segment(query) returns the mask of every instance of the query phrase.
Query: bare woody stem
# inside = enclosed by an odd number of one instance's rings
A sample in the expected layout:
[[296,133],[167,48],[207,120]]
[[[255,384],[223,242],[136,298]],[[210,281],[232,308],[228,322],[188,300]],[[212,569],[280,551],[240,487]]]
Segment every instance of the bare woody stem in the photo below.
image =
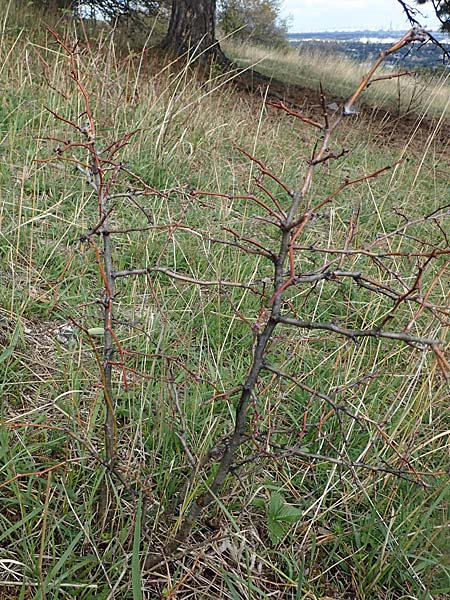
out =
[[[83,96],[85,100],[86,112],[88,119],[88,125],[83,131],[87,139],[87,145],[90,152],[90,160],[89,164],[91,185],[97,193],[99,217],[101,225],[99,229],[103,244],[103,254],[102,258],[97,252],[97,260],[104,287],[103,310],[104,332],[103,363],[102,368],[103,390],[106,408],[105,429],[105,457],[110,469],[114,469],[115,465],[116,443],[116,424],[114,406],[114,396],[112,382],[112,366],[115,350],[115,336],[112,326],[115,287],[110,228],[110,212],[108,192],[103,180],[102,162],[97,149],[96,140],[95,124],[91,113],[88,95],[84,91]],[[75,81],[79,82],[77,73],[74,77]],[[82,91],[84,90],[80,82],[79,86]]]
[[[103,308],[104,334],[103,362],[101,370],[101,375],[103,391],[106,408],[105,431],[105,458],[109,469],[113,470],[115,466],[116,444],[116,426],[114,410],[114,398],[112,382],[112,365],[115,349],[118,342],[112,327],[113,305],[115,288],[110,226],[110,198],[108,194],[108,187],[104,181],[103,160],[97,147],[96,130],[88,93],[80,77],[75,50],[68,45],[55,31],[49,28],[50,32],[69,58],[71,75],[82,97],[86,119],[86,124],[80,125],[67,119],[54,112],[50,111],[56,118],[77,130],[85,137],[85,143],[76,145],[86,148],[88,155],[88,164],[85,168],[89,183],[97,195],[99,223],[94,230],[102,236],[102,253],[94,246],[99,270],[104,287]],[[112,153],[127,143],[131,133],[124,138],[106,149]],[[60,155],[67,150],[74,147],[74,143],[67,143],[60,151]],[[101,504],[105,506],[106,498],[101,498]],[[103,496],[107,492],[103,490]]]
[[[112,326],[113,308],[113,303],[115,292],[115,286],[111,242],[111,236],[109,232],[108,199],[100,187],[99,196],[99,202],[100,216],[103,220],[103,224],[100,230],[103,241],[104,291],[103,307],[104,329],[103,367],[104,379],[104,392],[106,408],[105,431],[105,450],[106,460],[110,468],[114,468],[115,463],[116,441],[116,425],[114,407],[114,397],[112,383],[112,362],[114,357],[115,345]],[[96,166],[91,167],[96,170]]]

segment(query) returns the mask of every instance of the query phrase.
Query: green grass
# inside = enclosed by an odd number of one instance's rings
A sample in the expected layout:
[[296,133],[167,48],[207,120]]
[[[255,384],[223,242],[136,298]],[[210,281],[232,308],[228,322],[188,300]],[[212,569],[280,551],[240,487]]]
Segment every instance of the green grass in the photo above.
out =
[[[324,332],[278,330],[268,353],[272,364],[362,416],[358,422],[287,381],[266,373],[258,385],[258,399],[250,414],[250,429],[280,445],[299,446],[302,452],[396,468],[404,456],[427,484],[427,488],[381,472],[355,469],[293,453],[267,458],[265,444],[245,444],[237,461],[243,463],[218,500],[203,516],[178,560],[149,574],[143,567],[146,554],[174,532],[193,495],[206,486],[201,472],[190,479],[191,466],[179,435],[197,460],[222,442],[232,427],[234,401],[250,364],[254,336],[247,322],[256,323],[262,305],[260,296],[239,288],[198,287],[157,273],[148,278],[119,279],[115,304],[116,332],[128,354],[130,388],[126,391],[120,369],[115,370],[119,468],[137,491],[148,494],[144,504],[116,481],[114,514],[106,525],[98,520],[97,501],[105,470],[93,454],[102,452],[104,408],[93,347],[77,326],[66,342],[59,331],[71,318],[84,329],[101,326],[101,283],[92,249],[78,239],[97,222],[97,202],[84,178],[68,164],[38,162],[54,155],[55,144],[46,137],[73,138],[74,132],[53,118],[45,107],[76,121],[83,105],[69,77],[65,57],[43,33],[30,29],[20,34],[8,22],[0,50],[2,99],[0,107],[0,316],[1,472],[0,598],[204,598],[328,598],[444,600],[449,594],[448,532],[450,489],[448,482],[449,392],[434,355],[375,338],[354,344]],[[261,99],[236,94],[220,74],[205,81],[183,68],[164,68],[149,56],[128,58],[116,52],[112,39],[104,38],[80,51],[81,72],[92,99],[100,143],[106,144],[127,132],[140,129],[120,158],[148,184],[167,191],[166,196],[141,199],[156,226],[147,232],[114,237],[116,269],[161,265],[188,276],[209,280],[256,282],[271,275],[270,263],[213,239],[233,239],[221,229],[224,225],[273,248],[279,235],[257,218],[263,211],[248,201],[189,195],[190,188],[233,195],[247,190],[256,171],[236,148],[241,146],[257,156],[293,187],[299,184],[316,138],[314,132],[263,106]],[[337,257],[311,251],[311,247],[340,248],[345,242],[351,217],[359,224],[352,244],[379,252],[420,250],[417,239],[437,236],[435,224],[421,221],[404,236],[390,234],[402,226],[404,211],[418,220],[446,203],[449,163],[433,137],[423,153],[413,135],[391,147],[363,122],[344,126],[336,145],[352,149],[342,160],[319,171],[311,199],[323,198],[345,178],[375,171],[407,154],[408,160],[379,178],[347,189],[312,222],[299,242],[298,267],[303,273]],[[286,297],[297,317],[344,323],[350,327],[377,327],[393,303],[353,284],[329,282],[293,289]],[[409,257],[392,257],[387,272],[363,255],[348,255],[341,269],[360,270],[398,290],[397,271],[413,282],[416,262]],[[444,257],[424,272],[424,285],[435,282],[427,300],[448,310],[449,280]],[[424,310],[412,332],[448,339],[448,327]],[[112,215],[117,225],[141,226],[141,213],[124,200]],[[401,330],[414,317],[419,305],[404,305],[388,327]],[[187,229],[159,228],[181,221]],[[274,186],[281,203],[289,200]],[[449,216],[439,221],[445,232]],[[175,517],[165,516],[176,505]]]
[[[361,64],[341,55],[334,57],[329,53],[302,47],[301,51],[294,49],[281,50],[240,44],[232,40],[224,40],[224,46],[229,56],[242,67],[248,68],[254,65],[256,69],[269,77],[282,81],[290,85],[298,85],[308,89],[319,90],[320,83],[330,97],[347,99],[354,91],[367,71],[368,64]],[[364,95],[364,103],[370,107],[386,109],[396,114],[425,114],[436,117],[449,114],[449,77],[447,73],[433,74],[411,71],[410,75],[389,80],[379,81],[371,85]],[[394,72],[382,67],[378,75],[389,76]]]

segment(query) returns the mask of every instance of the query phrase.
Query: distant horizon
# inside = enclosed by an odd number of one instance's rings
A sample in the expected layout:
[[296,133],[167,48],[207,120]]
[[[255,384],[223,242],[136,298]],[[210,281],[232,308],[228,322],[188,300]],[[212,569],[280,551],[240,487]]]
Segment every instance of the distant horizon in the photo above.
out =
[[[324,33],[335,33],[340,32],[344,33],[361,32],[374,32],[393,33],[406,32],[410,29],[407,25],[403,27],[393,28],[387,28],[379,27],[371,28],[367,27],[361,28],[356,27],[348,28],[332,28],[312,30],[305,30],[299,31],[289,30],[287,35],[305,34]],[[434,33],[443,33],[438,29],[428,29],[427,27],[427,31]],[[448,33],[443,35],[449,35]]]
[[[379,0],[375,3],[371,0],[335,0],[331,3],[327,0],[281,0],[281,17],[288,20],[288,33],[315,33],[327,31],[392,31],[407,30],[410,26],[405,14],[398,0]],[[417,17],[425,29],[435,31],[439,29],[439,23],[432,8],[425,5],[420,7],[421,14]]]

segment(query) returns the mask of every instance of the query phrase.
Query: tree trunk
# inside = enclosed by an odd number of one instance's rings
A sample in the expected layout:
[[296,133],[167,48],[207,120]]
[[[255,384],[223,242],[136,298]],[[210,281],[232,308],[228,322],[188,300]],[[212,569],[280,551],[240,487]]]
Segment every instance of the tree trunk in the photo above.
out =
[[215,22],[216,0],[172,0],[172,11],[168,31],[162,43],[162,47],[170,52],[179,55],[187,54],[191,57],[198,58],[203,61],[213,61],[225,65],[231,64],[222,51],[218,42],[215,37]]

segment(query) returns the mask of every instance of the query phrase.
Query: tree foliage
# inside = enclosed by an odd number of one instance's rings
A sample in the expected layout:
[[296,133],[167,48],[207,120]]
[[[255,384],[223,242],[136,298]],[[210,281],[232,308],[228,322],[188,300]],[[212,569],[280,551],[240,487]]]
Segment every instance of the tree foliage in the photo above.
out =
[[49,10],[56,9],[66,9],[78,12],[82,6],[82,13],[91,16],[100,16],[112,21],[123,18],[153,15],[157,14],[162,9],[168,9],[170,4],[169,0],[33,0],[34,4],[41,8]]
[[[32,0],[32,4],[37,7],[41,10],[58,10],[62,9],[67,10],[74,10],[78,4],[78,0]],[[27,4],[29,3],[22,0],[20,0],[19,4]]]
[[251,41],[258,44],[271,45],[280,45],[285,43],[287,30],[287,21],[280,18],[281,0],[222,0],[219,6],[218,15],[218,24],[223,33],[227,35],[232,34],[242,40]]
[[[420,5],[431,4],[437,17],[440,22],[442,31],[450,32],[450,0],[415,0],[415,5]],[[411,24],[415,26],[421,26],[421,15],[420,10],[406,0],[396,0],[401,5],[407,16]]]
[[417,0],[417,4],[432,4],[435,11],[436,15],[440,21],[442,30],[446,31],[450,31],[450,0]]

